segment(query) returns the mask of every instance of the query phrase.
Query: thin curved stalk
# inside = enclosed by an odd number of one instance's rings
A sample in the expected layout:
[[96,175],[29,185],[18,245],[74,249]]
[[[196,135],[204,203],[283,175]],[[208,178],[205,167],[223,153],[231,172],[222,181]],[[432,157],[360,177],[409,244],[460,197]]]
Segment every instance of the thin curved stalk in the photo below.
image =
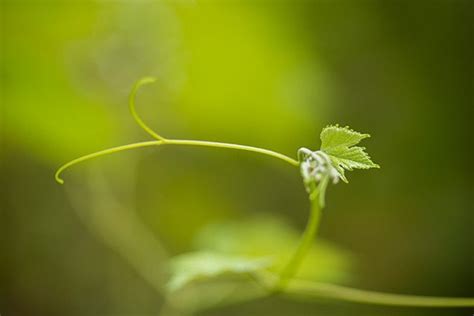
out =
[[136,111],[135,102],[136,95],[140,87],[147,84],[155,82],[157,80],[152,77],[145,77],[136,82],[129,96],[129,109],[136,123],[151,136],[157,140],[155,141],[151,141],[135,143],[111,148],[83,156],[73,160],[65,164],[58,169],[55,174],[55,178],[58,183],[63,184],[64,180],[60,176],[64,170],[76,164],[83,162],[87,160],[114,153],[127,150],[143,147],[162,145],[176,145],[197,146],[223,148],[254,152],[274,157],[282,160],[294,166],[298,166],[300,162],[283,154],[266,149],[250,146],[236,144],[194,140],[187,140],[167,139],[161,136],[148,126],[140,117]]
[[55,178],[58,183],[62,184],[65,182],[61,177],[62,172],[68,168],[79,163],[95,158],[106,155],[128,150],[137,148],[154,146],[165,145],[199,146],[206,147],[222,148],[239,150],[259,153],[280,159],[294,166],[298,166],[299,162],[287,156],[277,152],[266,149],[250,146],[236,144],[215,142],[192,140],[170,140],[162,140],[150,141],[128,144],[107,149],[83,156],[73,160],[65,164],[58,169],[55,174]]
[[167,144],[213,147],[233,149],[255,152],[275,157],[283,160],[295,166],[299,165],[298,161],[280,153],[273,151],[261,148],[250,146],[226,143],[194,140],[189,140],[167,139],[161,136],[148,126],[140,117],[136,111],[135,100],[138,90],[144,85],[155,82],[157,78],[151,77],[145,77],[136,82],[130,94],[129,101],[129,108],[131,113],[137,124],[141,127],[150,135],[154,138]]
[[135,102],[136,95],[141,86],[152,83],[156,81],[156,79],[152,77],[145,77],[136,82],[133,88],[130,93],[129,100],[129,109],[132,116],[138,125],[154,138],[160,141],[164,141],[166,139],[159,135],[144,122],[140,117],[136,111]]

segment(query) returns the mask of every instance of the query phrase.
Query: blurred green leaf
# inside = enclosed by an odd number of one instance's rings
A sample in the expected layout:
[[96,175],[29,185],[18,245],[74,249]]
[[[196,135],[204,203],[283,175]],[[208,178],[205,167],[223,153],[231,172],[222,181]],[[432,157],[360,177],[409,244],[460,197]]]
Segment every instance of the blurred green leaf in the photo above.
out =
[[[292,255],[300,239],[300,233],[277,218],[268,216],[261,216],[238,222],[229,221],[210,224],[197,235],[196,245],[199,249],[234,255],[242,255],[254,258],[271,257],[274,263],[269,269],[274,272],[279,272],[287,262],[288,258]],[[296,277],[321,281],[346,281],[350,276],[349,270],[352,259],[349,253],[325,241],[319,240],[311,248]]]
[[196,280],[203,280],[221,275],[238,274],[244,274],[258,271],[268,267],[272,264],[270,258],[258,258],[258,259],[232,255],[210,252],[191,252],[176,257],[171,260],[172,275],[167,287],[169,291],[175,291],[183,287],[189,283]]

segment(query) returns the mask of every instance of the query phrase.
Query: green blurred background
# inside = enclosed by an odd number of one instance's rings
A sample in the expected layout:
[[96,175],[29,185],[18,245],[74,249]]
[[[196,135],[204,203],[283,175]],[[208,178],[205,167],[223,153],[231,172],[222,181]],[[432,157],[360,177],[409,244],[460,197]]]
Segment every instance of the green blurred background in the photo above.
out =
[[[320,236],[337,246],[302,271],[316,278],[366,289],[409,294],[448,296],[474,296],[472,172],[473,42],[474,7],[472,1],[198,1],[2,1],[1,108],[2,149],[1,156],[1,207],[0,314],[5,315],[166,315],[162,290],[167,257],[202,247],[231,251],[235,248],[262,247],[271,254],[303,228],[307,217],[308,201],[298,171],[277,160],[249,153],[203,148],[148,148],[101,158],[66,171],[64,187],[54,183],[53,174],[57,166],[82,154],[148,138],[134,123],[127,110],[127,96],[134,81],[148,74],[158,78],[158,82],[141,90],[137,99],[142,117],[165,136],[240,143],[268,148],[294,156],[298,147],[318,148],[320,128],[332,123],[346,125],[374,136],[364,144],[382,169],[349,173],[350,184],[330,187]],[[295,302],[279,298],[269,299],[199,312],[203,315],[466,315],[473,311],[375,307],[327,301]],[[229,234],[239,236],[225,244]]]

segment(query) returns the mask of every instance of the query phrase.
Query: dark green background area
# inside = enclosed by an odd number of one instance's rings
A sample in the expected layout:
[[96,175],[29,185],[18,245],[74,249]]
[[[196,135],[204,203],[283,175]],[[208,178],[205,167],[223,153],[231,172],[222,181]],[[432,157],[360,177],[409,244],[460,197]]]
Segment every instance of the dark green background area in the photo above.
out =
[[[101,158],[66,171],[64,187],[54,183],[53,172],[64,162],[93,151],[148,138],[134,123],[127,110],[127,96],[135,80],[151,74],[159,81],[142,89],[138,97],[139,111],[150,125],[167,137],[233,142],[273,149],[294,157],[299,147],[319,148],[319,131],[328,124],[338,123],[373,136],[363,144],[381,169],[348,173],[349,183],[329,187],[320,236],[350,252],[353,259],[352,277],[342,283],[359,288],[396,293],[443,296],[474,296],[472,142],[474,2],[470,1],[191,1],[18,1],[1,2],[1,199],[0,314],[7,315],[158,315],[164,298],[155,285],[166,281],[150,271],[154,284],[133,267],[144,264],[151,271],[165,267],[166,257],[194,249],[196,236],[205,226],[218,221],[240,221],[257,216],[278,217],[296,229],[303,230],[309,205],[298,171],[278,160],[250,153],[200,148],[148,148]],[[471,315],[471,310],[388,308],[324,301],[299,303],[279,298],[269,299],[203,312],[207,315]],[[154,239],[161,240],[164,249],[148,243]],[[134,253],[132,263],[121,252]]]

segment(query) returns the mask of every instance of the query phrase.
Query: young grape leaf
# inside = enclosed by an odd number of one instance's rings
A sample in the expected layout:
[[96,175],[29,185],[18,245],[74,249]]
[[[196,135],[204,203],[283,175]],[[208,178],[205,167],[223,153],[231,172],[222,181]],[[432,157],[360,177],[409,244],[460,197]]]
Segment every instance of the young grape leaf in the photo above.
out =
[[255,272],[267,268],[272,264],[270,258],[253,258],[206,251],[200,251],[183,254],[176,257],[171,260],[171,270],[172,274],[169,282],[166,288],[171,292],[175,291],[183,287],[193,281],[211,278],[226,274],[243,274]]
[[352,130],[348,127],[340,127],[336,125],[325,127],[321,133],[321,151],[327,154],[333,166],[338,172],[340,177],[344,182],[348,182],[344,174],[345,170],[362,169],[379,168],[379,165],[374,163],[366,152],[364,147],[354,146],[364,139],[371,136],[368,134],[363,134]]

